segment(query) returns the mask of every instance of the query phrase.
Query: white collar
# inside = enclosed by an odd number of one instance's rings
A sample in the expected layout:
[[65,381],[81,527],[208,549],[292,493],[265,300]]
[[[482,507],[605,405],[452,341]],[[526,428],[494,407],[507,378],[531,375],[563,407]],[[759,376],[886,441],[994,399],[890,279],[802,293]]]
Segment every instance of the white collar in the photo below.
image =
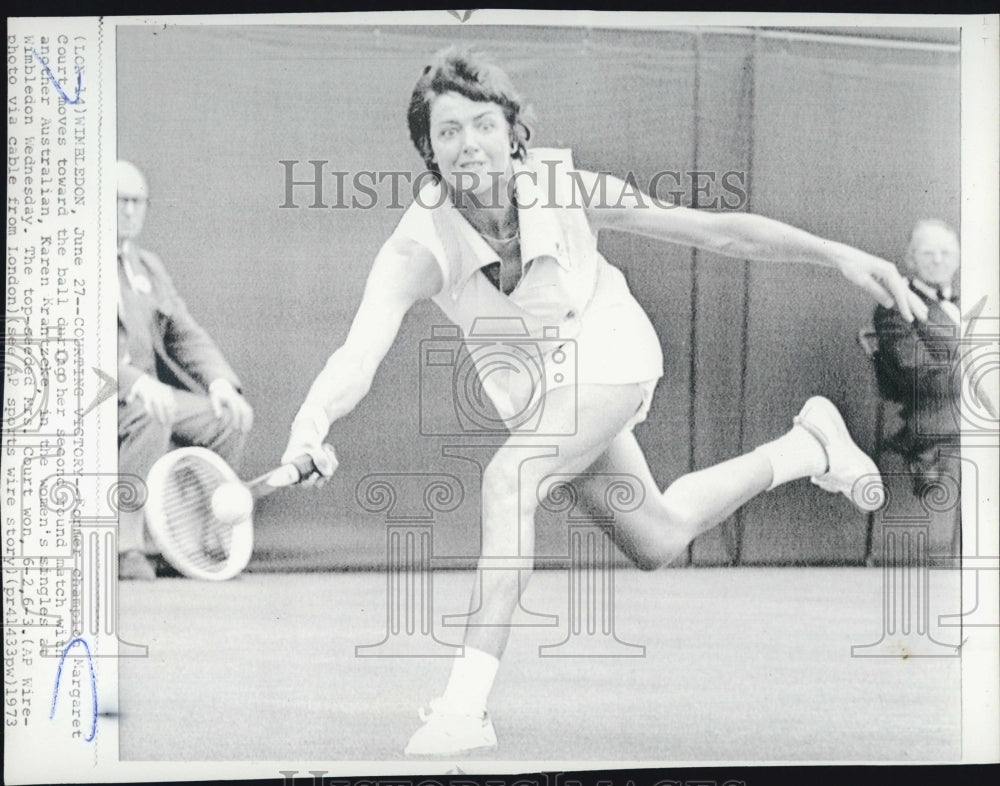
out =
[[910,281],[913,287],[934,300],[939,300],[939,291],[946,298],[950,298],[952,292],[952,288],[949,284],[947,287],[935,287],[915,277]]
[[[562,228],[555,211],[559,209],[547,201],[556,190],[548,184],[548,171],[537,164],[530,152],[526,162],[513,161],[517,191],[516,195],[522,265],[542,257],[550,257],[566,270],[571,270],[572,266],[565,247]],[[457,240],[457,247],[445,242],[444,247],[449,259],[450,269],[456,272],[450,285],[452,298],[456,299],[470,278],[484,266],[500,261],[498,254],[472,226],[450,200],[446,199],[439,209],[434,211],[441,224],[440,230]],[[434,197],[440,200],[440,190]],[[437,188],[445,188],[439,182]]]

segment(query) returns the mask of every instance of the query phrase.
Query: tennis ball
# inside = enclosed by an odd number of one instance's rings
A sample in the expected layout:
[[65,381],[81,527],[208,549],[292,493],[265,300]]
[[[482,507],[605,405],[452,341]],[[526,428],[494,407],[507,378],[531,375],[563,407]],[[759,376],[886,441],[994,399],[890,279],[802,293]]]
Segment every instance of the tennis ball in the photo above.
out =
[[219,520],[228,523],[236,523],[249,517],[252,511],[253,499],[249,490],[242,483],[229,482],[221,485],[214,492],[211,499],[211,507],[214,514]]

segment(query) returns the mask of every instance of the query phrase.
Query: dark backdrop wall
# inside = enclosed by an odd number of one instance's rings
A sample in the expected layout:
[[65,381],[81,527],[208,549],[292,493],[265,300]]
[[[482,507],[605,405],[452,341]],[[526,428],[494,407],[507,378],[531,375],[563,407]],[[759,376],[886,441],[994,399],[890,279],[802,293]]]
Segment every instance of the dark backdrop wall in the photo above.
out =
[[[373,209],[310,209],[312,189],[296,188],[297,209],[285,209],[285,160],[296,160],[295,178],[311,177],[310,159],[328,161],[324,170],[420,172],[423,165],[408,141],[405,114],[412,86],[431,52],[456,40],[456,28],[248,27],[139,27],[118,29],[118,153],[147,172],[153,197],[143,243],[161,255],[195,315],[216,339],[241,375],[258,416],[243,471],[247,476],[270,467],[280,457],[292,417],[315,374],[346,334],[373,256],[411,199],[405,187],[396,207],[386,179]],[[743,173],[749,209],[894,260],[900,259],[911,224],[921,217],[939,217],[959,225],[959,55],[955,44],[739,31],[646,31],[478,27],[461,32],[498,58],[537,110],[535,145],[571,147],[580,167],[634,175],[643,184],[657,171]],[[861,445],[871,447],[876,403],[870,367],[854,341],[874,305],[831,270],[749,263],[620,234],[601,237],[603,253],[623,270],[661,336],[667,366],[648,420],[636,430],[658,482],[736,454],[782,432],[807,396],[821,392],[837,403]],[[423,515],[402,499],[393,511],[369,512],[355,498],[359,483],[373,474],[446,473],[458,478],[464,495],[457,507],[434,518],[434,552],[463,557],[478,553],[478,474],[475,463],[442,456],[444,440],[420,436],[420,344],[443,317],[428,303],[412,311],[367,400],[332,432],[343,468],[322,491],[284,492],[263,502],[258,519],[256,567],[365,566],[384,561],[386,520]],[[695,564],[861,562],[867,521],[846,502],[800,482],[766,495],[691,547]],[[545,515],[539,529],[539,554],[565,554],[565,528]],[[337,204],[337,180],[328,174],[323,201]]]

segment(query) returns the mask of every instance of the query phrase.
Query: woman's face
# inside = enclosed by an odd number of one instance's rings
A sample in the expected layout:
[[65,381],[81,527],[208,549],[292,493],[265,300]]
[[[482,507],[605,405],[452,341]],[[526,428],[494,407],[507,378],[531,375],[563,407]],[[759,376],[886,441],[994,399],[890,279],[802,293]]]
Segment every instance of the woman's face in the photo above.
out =
[[453,91],[436,96],[432,101],[430,116],[430,139],[435,161],[446,184],[456,191],[480,196],[506,187],[506,183],[511,174],[511,132],[502,108],[494,102],[477,102]]

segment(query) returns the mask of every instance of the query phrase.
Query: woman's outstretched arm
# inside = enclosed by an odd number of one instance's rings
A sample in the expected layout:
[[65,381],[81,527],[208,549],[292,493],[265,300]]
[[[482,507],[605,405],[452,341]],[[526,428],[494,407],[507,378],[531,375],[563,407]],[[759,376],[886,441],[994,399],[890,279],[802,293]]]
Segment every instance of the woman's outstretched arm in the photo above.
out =
[[396,338],[402,319],[415,302],[434,296],[444,282],[439,268],[429,251],[413,241],[393,238],[386,243],[377,255],[367,281],[363,295],[346,340],[330,357],[312,384],[293,422],[283,461],[290,461],[304,454],[312,456],[323,476],[330,476],[336,467],[333,460],[320,448],[331,424],[352,411],[368,393],[378,367]]
[[634,187],[611,175],[580,171],[575,174],[588,194],[603,186],[602,193],[625,196],[587,206],[588,218],[595,229],[608,228],[631,232],[666,241],[687,245],[732,257],[757,261],[788,263],[805,263],[838,268],[847,279],[870,294],[876,301],[888,308],[896,308],[907,321],[927,319],[927,307],[909,288],[905,280],[892,263],[842,243],[821,238],[781,222],[753,214],[732,212],[708,212],[665,203],[637,193]]

